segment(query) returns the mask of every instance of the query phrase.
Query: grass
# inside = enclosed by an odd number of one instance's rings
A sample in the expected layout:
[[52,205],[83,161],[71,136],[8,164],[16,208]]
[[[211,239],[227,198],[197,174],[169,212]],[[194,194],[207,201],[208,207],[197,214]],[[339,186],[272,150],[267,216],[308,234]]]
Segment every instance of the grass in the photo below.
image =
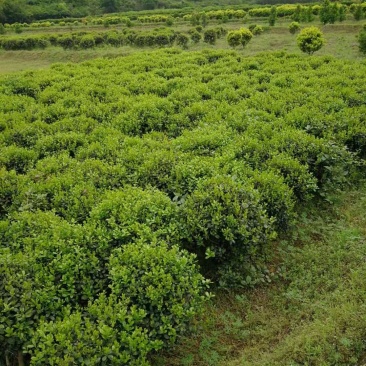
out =
[[[117,48],[104,46],[105,47],[88,50],[64,50],[59,47],[51,47],[44,50],[22,51],[6,51],[0,50],[0,73],[4,73],[45,68],[56,62],[80,62],[101,57],[117,57],[141,51],[142,49],[128,46]],[[333,25],[322,26],[318,21],[308,24],[302,24],[303,27],[313,25],[320,27],[324,33],[326,40],[326,44],[316,55],[332,55],[339,58],[357,60],[362,60],[366,57],[358,51],[357,37],[362,27],[362,23],[350,20],[344,23],[337,23]],[[259,36],[255,36],[245,49],[238,48],[238,52],[244,55],[254,55],[266,51],[272,51],[283,50],[288,52],[300,54],[301,52],[298,48],[296,42],[296,35],[291,35],[288,30],[289,19],[278,21],[275,27],[269,28],[266,32]],[[195,51],[207,48],[225,49],[229,49],[225,37],[218,40],[217,44],[212,46],[202,42],[196,45],[190,44],[188,51]],[[230,22],[221,25],[229,30],[235,29],[255,23],[267,26],[267,22],[262,20],[256,20],[252,20],[247,24],[240,22]],[[186,23],[179,23],[174,25],[173,29],[184,32],[193,27]],[[161,26],[156,24],[134,26],[133,29],[143,30],[144,29],[149,30]],[[103,26],[89,28],[85,27],[73,28],[73,31],[84,30],[106,30]],[[59,29],[60,33],[71,30]],[[27,31],[18,36],[27,35]],[[216,26],[219,24],[215,23],[208,26]],[[45,31],[36,30],[42,33]]]
[[194,334],[181,340],[180,344],[166,354],[156,356],[153,361],[154,366],[170,365],[219,366],[289,366],[302,365],[325,366],[339,366],[364,365],[366,361],[366,222],[366,185],[361,189],[343,194],[335,205],[324,208],[309,209],[299,218],[292,239],[283,240],[278,243],[278,253],[282,259],[278,268],[279,278],[272,284],[250,291],[235,294],[219,293],[214,301],[208,305],[203,317],[197,320]]

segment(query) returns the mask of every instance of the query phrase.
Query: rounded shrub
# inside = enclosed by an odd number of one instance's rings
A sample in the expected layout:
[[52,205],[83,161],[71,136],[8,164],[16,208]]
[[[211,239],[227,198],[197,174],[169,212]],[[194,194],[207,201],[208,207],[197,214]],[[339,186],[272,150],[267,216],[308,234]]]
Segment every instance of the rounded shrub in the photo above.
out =
[[121,45],[121,39],[119,34],[115,32],[109,32],[105,35],[105,39],[106,43],[111,45],[117,47]]
[[202,306],[206,298],[204,294],[207,289],[208,283],[200,273],[195,263],[195,256],[175,246],[169,248],[167,244],[161,242],[157,243],[148,243],[138,242],[124,246],[114,251],[111,256],[109,266],[112,293],[118,297],[127,296],[133,305],[146,312],[145,326],[151,339],[164,341],[165,344],[173,343],[178,335],[187,330],[190,320],[202,310]]
[[295,22],[290,23],[289,28],[289,32],[292,34],[294,34],[300,30],[300,25],[299,23],[294,21]]
[[198,44],[196,43],[199,43],[202,37],[200,33],[197,31],[193,31],[191,34],[191,39],[194,43]]
[[165,243],[133,243],[114,251],[109,261],[111,294],[107,296],[103,293],[94,301],[90,301],[82,312],[66,310],[63,318],[54,322],[50,321],[42,323],[35,332],[30,343],[31,365],[90,364],[148,366],[147,356],[151,351],[160,349],[174,342],[179,335],[186,331],[192,318],[203,310],[203,304],[209,296],[207,292],[208,283],[199,272],[194,260],[194,256],[174,246],[170,249]]
[[214,45],[216,43],[217,37],[217,32],[213,29],[209,29],[204,32],[204,42],[207,43]]
[[317,51],[321,49],[325,42],[325,40],[322,33],[319,28],[315,27],[311,27],[307,28],[304,28],[299,34],[297,38],[297,43],[301,51],[310,55]]
[[0,332],[0,341],[4,349],[10,353],[21,353],[30,341],[33,334],[41,320],[52,320],[61,316],[66,307],[74,309],[95,296],[97,288],[94,273],[99,264],[95,255],[84,246],[80,227],[69,224],[52,213],[34,213],[24,212],[15,215],[9,220],[0,222],[0,290],[2,295],[0,305],[0,324],[7,324],[7,332]]
[[143,190],[139,188],[131,187],[124,187],[123,190],[109,193],[105,197],[99,205],[95,207],[91,213],[90,223],[96,236],[103,238],[104,246],[100,243],[96,243],[97,247],[96,250],[104,257],[108,256],[113,247],[119,247],[129,243],[137,239],[143,239],[150,240],[155,237],[160,238],[168,242],[175,242],[177,237],[177,226],[176,207],[164,193],[154,189]]
[[255,35],[259,35],[263,33],[264,31],[264,30],[263,26],[257,25],[256,25],[252,31],[251,29],[252,34]]
[[217,176],[201,182],[193,193],[189,195],[181,209],[186,242],[189,250],[197,253],[201,259],[205,256],[214,256],[215,262],[219,264],[232,261],[237,255],[251,256],[260,250],[272,235],[272,221],[268,217],[260,202],[259,193],[250,185],[234,181],[231,177]]
[[242,28],[240,29],[241,35],[241,43],[244,48],[248,43],[249,43],[253,36],[252,32],[248,29],[246,28]]
[[189,37],[185,34],[181,33],[179,33],[176,38],[176,41],[177,45],[178,45],[185,49],[188,48]]
[[239,31],[230,31],[227,36],[227,41],[229,45],[229,46],[234,48],[239,46],[241,43],[241,32]]
[[72,36],[70,35],[65,35],[58,38],[58,45],[59,45],[65,49],[70,49],[74,47],[74,40]]
[[161,342],[150,340],[146,329],[143,329],[143,322],[146,315],[144,311],[130,305],[127,298],[117,299],[112,296],[106,297],[103,293],[97,300],[81,311],[72,312],[67,308],[63,317],[55,321],[43,322],[34,333],[28,348],[30,353],[32,366],[51,365],[115,365],[148,366],[147,356],[150,351],[162,348]]
[[249,42],[253,36],[253,34],[249,29],[245,28],[240,28],[242,29],[236,31],[232,31],[228,33],[227,40],[229,45],[234,48],[240,45],[241,44],[244,48]]
[[250,24],[248,27],[248,28],[251,32],[258,26],[255,24]]
[[33,164],[37,158],[37,153],[33,150],[12,145],[2,149],[2,154],[3,154],[0,158],[0,167],[3,166],[10,170],[14,170],[18,173],[22,174],[26,173]]
[[95,40],[92,34],[87,34],[82,37],[79,42],[79,47],[83,49],[93,48],[95,45]]

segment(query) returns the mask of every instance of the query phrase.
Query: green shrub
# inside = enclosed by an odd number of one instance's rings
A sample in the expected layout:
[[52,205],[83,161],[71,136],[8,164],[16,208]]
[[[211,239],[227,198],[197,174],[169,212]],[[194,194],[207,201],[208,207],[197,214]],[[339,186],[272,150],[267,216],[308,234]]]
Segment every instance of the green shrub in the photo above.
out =
[[206,257],[214,256],[214,261],[218,264],[229,263],[239,255],[249,258],[254,258],[262,249],[272,235],[272,222],[266,215],[265,211],[259,202],[259,196],[252,186],[237,182],[229,177],[218,176],[200,182],[197,188],[185,201],[181,209],[181,216],[184,222],[186,239],[189,250],[198,254],[201,260]]
[[172,17],[168,17],[166,21],[166,25],[168,26],[172,26],[174,23],[174,21]]
[[178,335],[186,331],[191,319],[203,310],[203,305],[208,296],[206,291],[208,283],[199,273],[194,261],[194,257],[176,247],[169,248],[164,244],[151,244],[135,243],[114,251],[109,263],[112,294],[107,297],[102,293],[96,301],[90,301],[83,313],[66,311],[62,320],[42,323],[32,338],[30,350],[32,355],[31,365],[58,364],[77,362],[83,364],[97,364],[102,363],[107,365],[124,364],[139,366],[148,365],[147,356],[152,350],[157,350],[175,341]]
[[14,29],[15,33],[19,34],[23,32],[22,26],[20,24],[16,24],[14,27]]
[[93,36],[94,35],[88,34],[90,35],[85,35],[80,39],[79,43],[79,47],[83,49],[92,48],[95,46],[95,40]]
[[98,300],[92,303],[83,311],[70,312],[66,309],[64,317],[59,320],[48,322],[43,322],[34,334],[30,343],[29,351],[31,355],[31,365],[37,366],[46,365],[65,365],[69,364],[90,365],[116,365],[149,366],[147,356],[149,352],[162,348],[161,342],[150,340],[147,331],[143,329],[143,321],[146,315],[144,311],[129,305],[128,298],[117,299],[112,296],[101,295]]
[[366,28],[364,25],[364,29],[359,33],[358,37],[359,49],[362,53],[366,54]]
[[178,45],[185,49],[188,48],[189,37],[185,34],[179,33],[176,38],[177,45]]
[[217,34],[215,30],[213,29],[209,29],[204,32],[204,42],[207,43],[214,45],[216,42],[217,38]]
[[8,172],[5,168],[0,168],[0,219],[4,218],[10,212],[13,205],[15,206],[19,196],[19,194],[22,189],[24,179],[13,170]]
[[317,28],[315,27],[310,27],[308,28],[304,28],[299,34],[297,38],[297,43],[301,51],[309,54],[310,55],[322,48],[325,42],[322,32]]
[[250,31],[250,30],[245,28],[241,28],[240,30],[241,34],[241,43],[244,48],[248,43],[249,43],[253,36],[253,35]]
[[186,331],[190,322],[197,313],[203,310],[202,306],[204,302],[208,283],[199,272],[194,262],[194,256],[174,246],[170,248],[163,243],[155,244],[135,243],[116,250],[112,254],[109,265],[112,293],[119,297],[127,296],[136,307],[145,311],[146,315],[144,322],[150,338],[154,340],[161,340],[166,344],[170,344],[176,341],[178,335]]
[[121,45],[122,41],[120,36],[118,33],[114,32],[108,32],[105,36],[106,43],[116,47]]
[[249,31],[251,30],[244,28],[239,29],[241,30],[236,31],[232,31],[228,33],[227,40],[229,45],[234,48],[240,45],[240,44],[244,47],[247,45],[252,38],[253,34]]
[[151,240],[156,237],[174,244],[179,236],[176,219],[177,212],[175,206],[166,195],[159,191],[151,189],[147,190],[143,190],[139,188],[128,187],[124,187],[123,190],[109,193],[100,204],[92,210],[89,224],[94,228],[96,237],[103,238],[103,242],[99,243],[95,249],[103,258],[108,257],[112,249],[132,242],[138,239]]
[[74,47],[75,45],[75,43],[73,37],[70,35],[63,35],[58,38],[58,45],[59,45],[65,49],[70,49]]
[[248,27],[248,28],[252,33],[253,31],[257,26],[256,24],[250,24]]
[[201,34],[197,31],[195,31],[191,33],[191,39],[195,44],[199,43],[202,38]]
[[6,167],[7,170],[14,170],[18,173],[22,174],[26,173],[33,164],[37,158],[37,154],[35,151],[25,148],[18,147],[14,146],[9,146],[2,149],[2,155],[0,158],[0,166]]
[[241,39],[242,35],[240,31],[230,31],[227,36],[227,41],[229,45],[229,46],[234,48],[239,46],[241,43]]
[[354,9],[353,14],[355,20],[358,21],[364,18],[363,8],[361,4],[357,4]]
[[218,39],[227,34],[227,29],[223,27],[216,27],[215,30]]
[[1,238],[0,253],[0,290],[2,295],[0,305],[0,316],[1,324],[7,324],[7,332],[0,332],[0,341],[3,346],[2,352],[13,353],[22,353],[25,347],[30,341],[41,320],[49,321],[61,317],[65,308],[74,309],[93,297],[100,288],[92,274],[98,266],[97,258],[83,244],[82,234],[79,227],[68,224],[51,213],[25,213],[14,215],[10,221],[0,222],[0,234]]
[[289,28],[289,32],[292,34],[294,34],[300,30],[300,24],[297,22],[292,22],[291,24],[290,22]]
[[264,32],[264,28],[262,26],[258,25],[252,30],[252,34],[255,35],[259,35],[263,33]]

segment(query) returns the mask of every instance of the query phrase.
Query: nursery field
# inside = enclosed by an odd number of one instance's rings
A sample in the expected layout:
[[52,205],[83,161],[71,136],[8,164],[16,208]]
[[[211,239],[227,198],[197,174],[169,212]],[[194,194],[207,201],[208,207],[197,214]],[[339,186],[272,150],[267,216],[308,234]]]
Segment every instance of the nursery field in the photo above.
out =
[[[180,361],[165,351],[188,331],[212,300],[212,292],[265,285],[277,279],[310,278],[311,274],[287,264],[286,272],[278,253],[295,251],[293,241],[283,239],[306,219],[306,207],[334,202],[336,192],[362,180],[366,150],[366,64],[329,56],[311,57],[280,52],[263,53],[249,58],[233,50],[209,50],[190,52],[174,48],[130,54],[122,58],[93,60],[78,64],[55,64],[48,69],[5,75],[0,78],[0,283],[0,365],[142,365],[156,364],[217,365],[220,351],[207,345],[198,360],[188,352]],[[277,359],[265,358],[262,364],[306,365],[356,365],[366,352],[362,329],[347,336],[347,324],[358,325],[354,318],[337,323],[333,314],[340,341],[335,342],[331,331],[324,330],[322,341],[330,351],[321,353],[313,338],[302,353],[287,351],[301,347],[306,328],[293,344],[287,343],[279,350]],[[339,229],[349,240],[347,248],[340,246],[331,259],[344,258],[355,265],[364,259],[361,248],[356,259],[346,257],[346,249],[362,242],[363,232],[351,232],[346,221]],[[302,301],[312,303],[313,294],[302,294],[307,282],[301,282],[288,289],[288,305],[299,306]],[[238,327],[232,339],[246,332],[235,314],[227,313],[227,323]],[[240,357],[233,364],[254,365],[246,355],[237,350],[224,358]],[[312,308],[320,329],[324,315]],[[351,314],[364,311],[356,298]],[[326,272],[333,265],[319,261],[319,268]],[[356,271],[352,276],[355,288],[362,275]],[[246,302],[244,295],[237,296],[238,301]],[[323,243],[326,254],[332,249]],[[308,256],[318,249],[311,246]],[[201,358],[207,348],[211,353]],[[328,288],[337,289],[332,281]],[[364,208],[364,197],[358,207]]]
[[[0,74],[12,72],[47,68],[55,62],[81,62],[97,58],[104,58],[109,59],[133,54],[143,51],[153,50],[159,47],[139,47],[128,45],[119,47],[108,45],[86,49],[65,49],[54,46],[43,49],[23,50],[0,50]],[[362,28],[363,23],[355,22],[351,20],[342,24],[330,24],[323,26],[318,22],[313,22],[302,26],[318,26],[324,34],[326,41],[325,45],[318,51],[316,55],[330,55],[342,59],[361,61],[365,59],[365,55],[360,52],[357,38]],[[253,38],[245,48],[237,48],[237,52],[243,56],[253,56],[263,52],[282,50],[299,55],[301,54],[296,42],[296,36],[289,32],[288,27],[292,20],[279,21],[274,27],[269,28],[266,22],[257,20],[255,24],[262,25],[266,30],[260,35]],[[189,41],[186,52],[207,50],[231,50],[225,36],[221,36],[213,46],[202,41],[196,43]],[[237,22],[221,25],[227,31],[239,29],[248,25]],[[187,33],[193,27],[185,25],[177,28]],[[219,25],[212,25],[208,29],[220,27]],[[106,33],[113,33],[113,31],[102,31]],[[141,27],[140,32],[147,28]],[[78,33],[74,31],[65,33]],[[182,48],[176,45],[174,47]]]
[[[269,51],[284,51],[300,54],[296,39],[298,30],[312,26],[316,26],[324,33],[325,43],[318,52],[319,55],[332,55],[338,58],[353,60],[362,60],[365,56],[365,45],[361,47],[360,42],[366,45],[366,33],[363,20],[366,16],[366,3],[345,5],[337,3],[330,3],[326,0],[321,4],[302,5],[290,4],[274,6],[235,6],[231,8],[171,9],[141,12],[108,14],[78,18],[66,18],[0,25],[0,73],[47,68],[54,62],[78,62],[98,58],[113,58],[151,49],[176,47],[188,51],[201,51],[205,49],[221,49],[228,50],[235,46],[241,55],[250,56]],[[253,35],[251,40],[242,48],[229,43],[227,37],[231,31],[237,31],[243,27],[249,28]],[[291,33],[289,27],[295,22],[297,27]],[[273,11],[273,20],[269,20]],[[361,32],[363,41],[360,41]]]

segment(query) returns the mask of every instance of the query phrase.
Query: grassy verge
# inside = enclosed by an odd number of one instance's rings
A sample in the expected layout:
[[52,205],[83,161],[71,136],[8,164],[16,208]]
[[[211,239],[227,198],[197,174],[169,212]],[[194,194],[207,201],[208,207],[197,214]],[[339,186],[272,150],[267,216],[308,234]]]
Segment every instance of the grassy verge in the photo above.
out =
[[335,365],[340,366],[363,365],[366,361],[366,213],[366,189],[364,188],[344,194],[334,206],[321,210],[307,210],[306,214],[299,218],[293,238],[279,242],[278,251],[282,260],[280,266],[281,278],[271,285],[254,290],[235,294],[218,294],[215,299],[208,307],[203,317],[197,321],[195,334],[185,339],[169,353],[157,356],[154,360],[154,365],[172,365],[280,366],[311,365],[318,366]]

